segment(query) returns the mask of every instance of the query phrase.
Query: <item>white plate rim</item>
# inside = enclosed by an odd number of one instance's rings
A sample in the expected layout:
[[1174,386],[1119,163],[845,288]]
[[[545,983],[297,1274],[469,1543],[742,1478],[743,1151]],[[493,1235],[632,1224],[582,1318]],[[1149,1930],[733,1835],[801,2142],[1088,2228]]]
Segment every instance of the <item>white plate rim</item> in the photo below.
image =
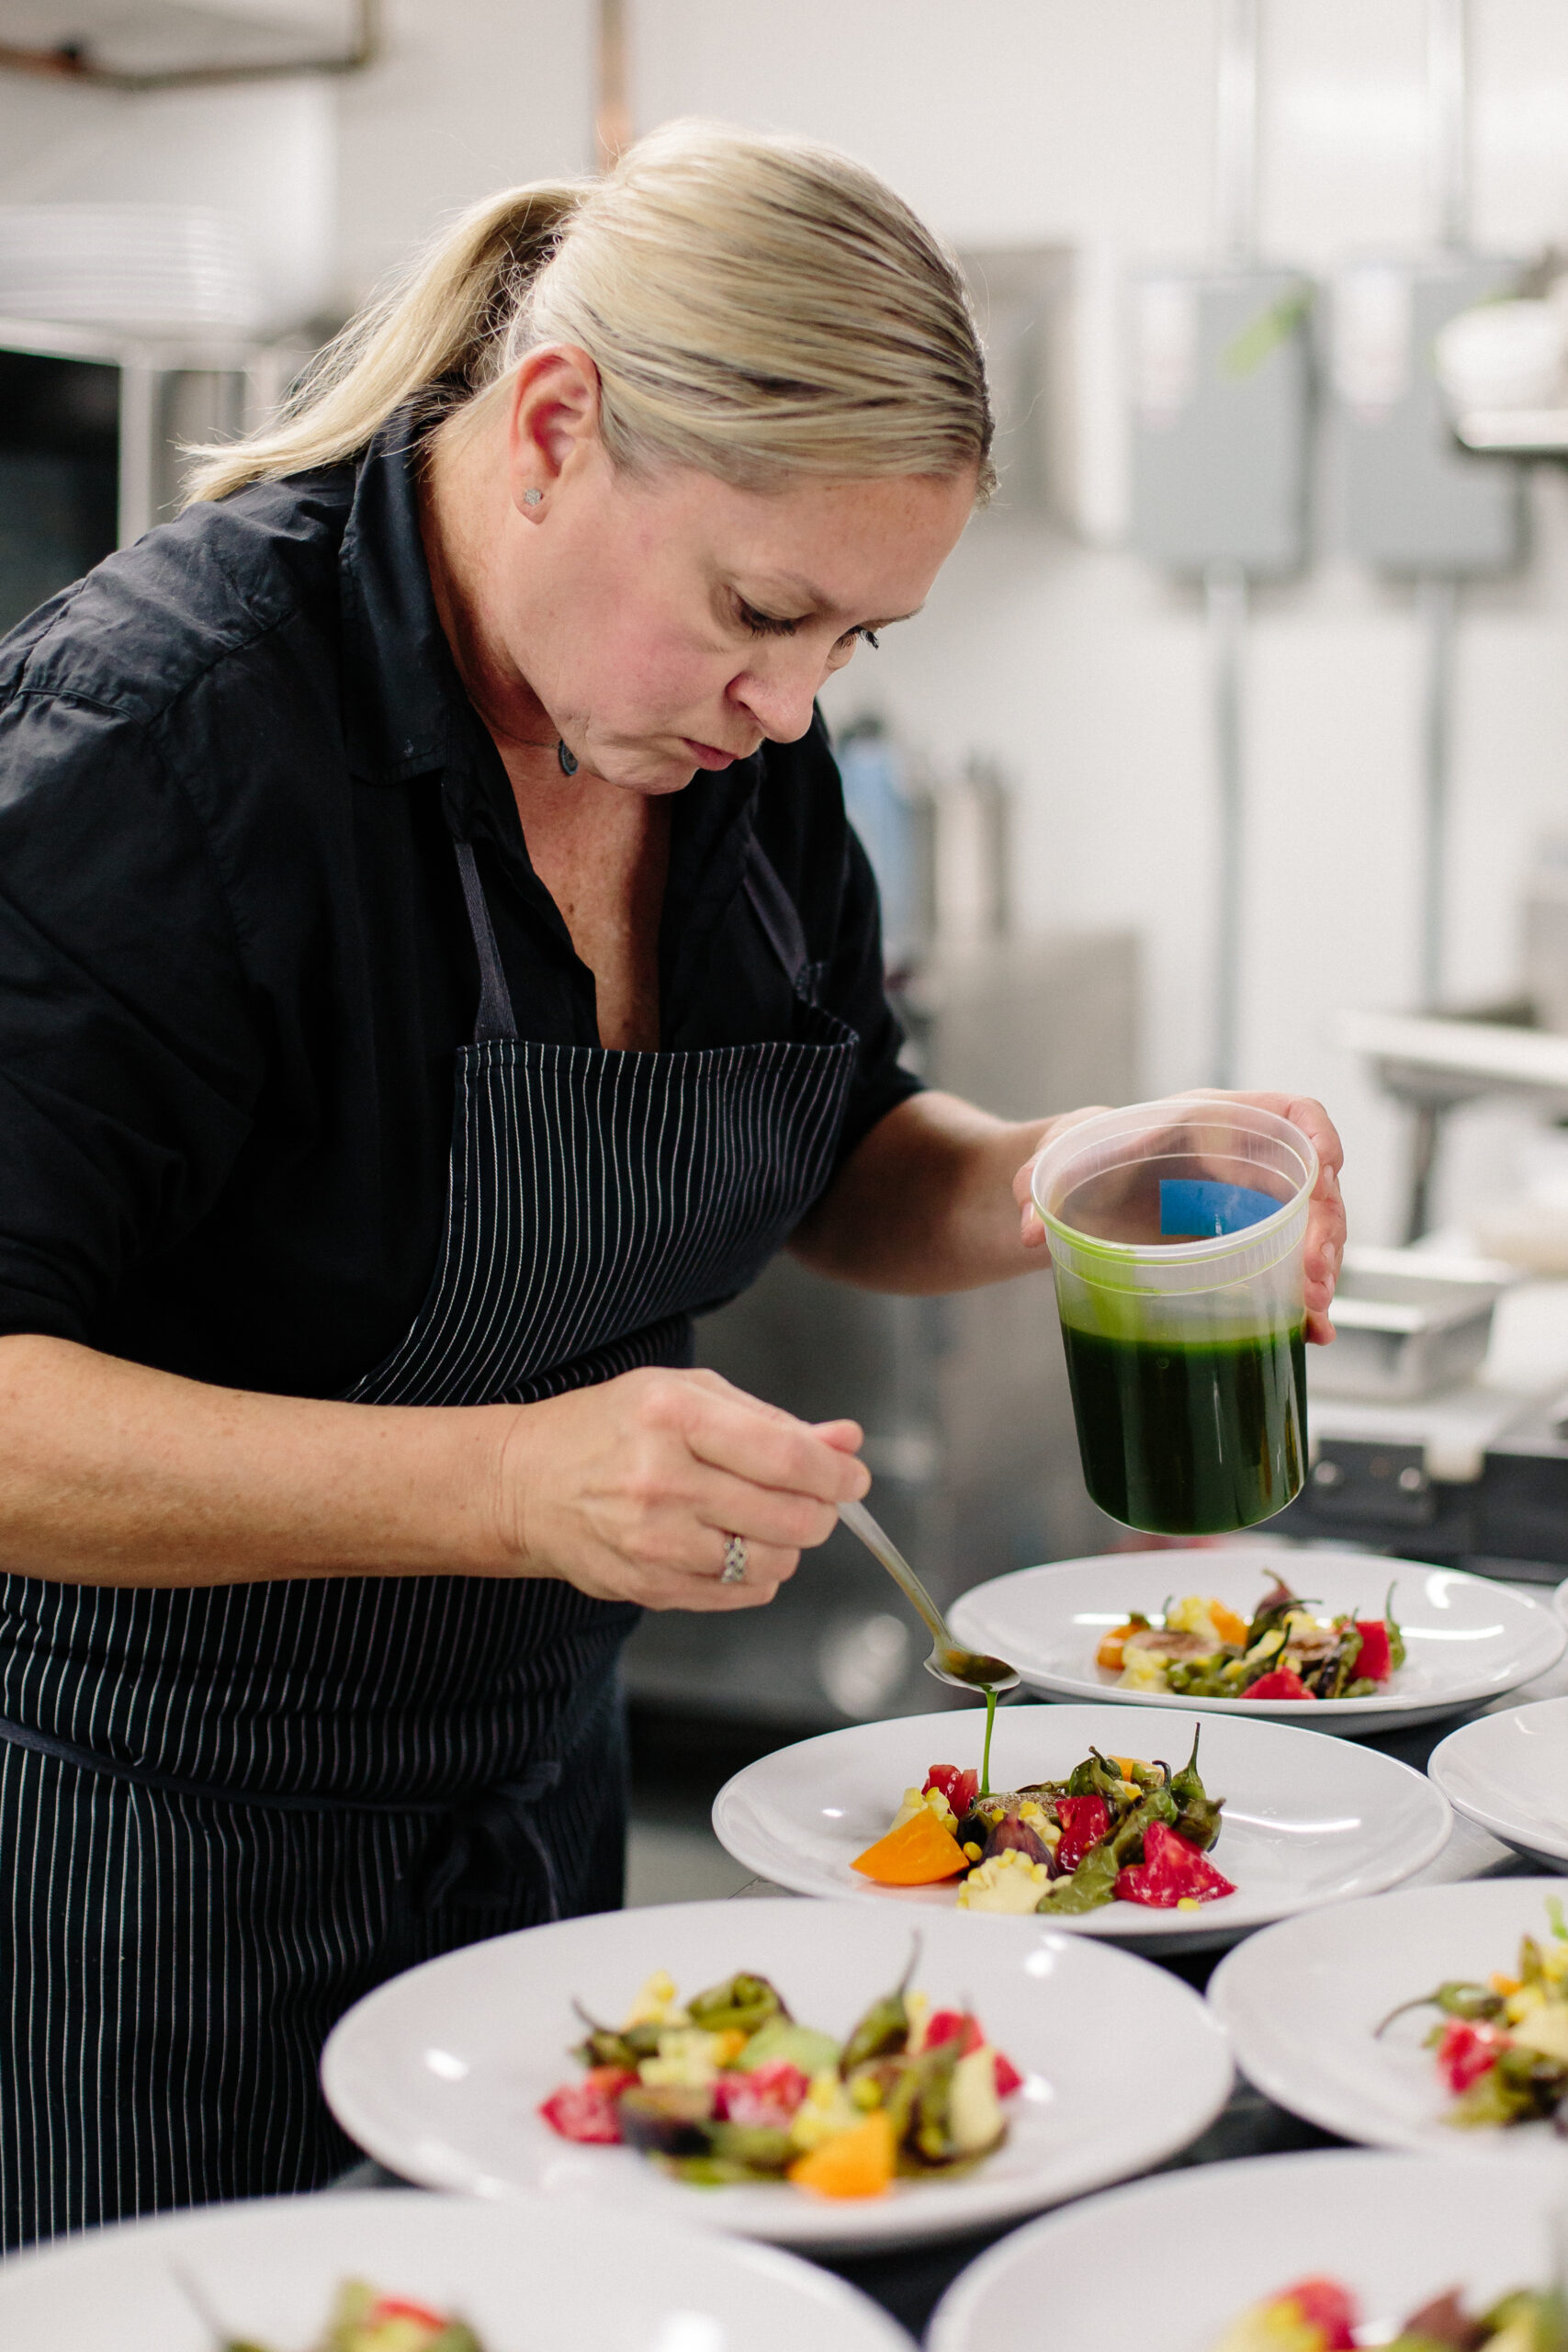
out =
[[[1039,2243],[1092,2223],[1101,2212],[1116,2216],[1104,2233],[1111,2244],[1118,2227],[1134,2226],[1146,2208],[1212,2197],[1223,2201],[1227,2182],[1244,2176],[1253,2178],[1263,2165],[1279,2188],[1282,2211],[1290,2210],[1292,2182],[1304,2171],[1352,2170],[1368,2179],[1368,2203],[1375,2203],[1375,2183],[1395,2170],[1413,2178],[1435,2170],[1467,2175],[1493,2185],[1499,2177],[1496,2166],[1483,2158],[1462,2155],[1438,2157],[1380,2149],[1351,2148],[1300,2151],[1234,2159],[1158,2174],[1121,2185],[1034,2220],[980,2254],[947,2290],[933,2311],[923,2343],[923,2352],[979,2352],[970,2318],[997,2277],[1032,2258]],[[1543,2180],[1553,2175],[1544,2159],[1535,2167]],[[1176,2245],[1180,2237],[1167,2225],[1166,2242]],[[1283,2265],[1281,2284],[1290,2272]]]
[[1532,1828],[1528,1835],[1514,1822],[1455,1791],[1450,1785],[1455,1758],[1462,1755],[1466,1743],[1477,1745],[1487,1737],[1489,1727],[1549,1710],[1559,1715],[1568,1714],[1568,1695],[1531,1702],[1517,1707],[1489,1712],[1457,1728],[1433,1748],[1427,1772],[1455,1811],[1515,1849],[1568,1860],[1568,1826],[1560,1836],[1540,1835]]
[[[382,2225],[400,2209],[411,2220],[460,2216],[465,2226],[486,2227],[475,2217],[488,2214],[498,2238],[516,2223],[520,2205],[536,2218],[543,2236],[559,2233],[564,2211],[558,2202],[532,2195],[498,2208],[473,2198],[412,2188],[326,2191],[235,2200],[127,2219],[17,2251],[0,2263],[0,2321],[8,2297],[32,2291],[34,2279],[88,2265],[112,2265],[120,2251],[164,2244],[175,2258],[181,2247],[233,2230],[264,2243],[276,2230],[287,2245],[290,2223],[309,2215],[312,2233],[324,2210],[350,2226],[357,2213]],[[616,2227],[634,2238],[661,2236],[685,2247],[693,2260],[716,2260],[757,2279],[761,2288],[787,2289],[825,2311],[855,2316],[861,2329],[853,2352],[912,2352],[911,2339],[902,2326],[864,2291],[784,2248],[739,2235],[676,2227],[637,2215],[617,2217]],[[580,2222],[586,2231],[598,2219],[591,2211],[568,2209],[568,2228]],[[515,2352],[512,2346],[497,2345],[492,2352]]]
[[1294,2075],[1252,2041],[1237,1992],[1253,1970],[1264,1973],[1276,1965],[1281,1945],[1328,1919],[1351,1923],[1356,1916],[1370,1916],[1368,1932],[1375,1933],[1375,1919],[1395,1905],[1413,1908],[1419,1902],[1435,1910],[1464,1903],[1475,1890],[1504,1891],[1524,1901],[1564,1898],[1562,1880],[1548,1876],[1470,1879],[1423,1888],[1400,1887],[1305,1912],[1274,1923],[1227,1953],[1211,1974],[1205,1997],[1227,2030],[1238,2071],[1258,2090],[1287,2111],[1366,2148],[1394,2153],[1425,2154],[1445,2161],[1450,2154],[1477,2162],[1530,2160],[1539,2143],[1507,2143],[1506,2134],[1488,2141],[1470,2134],[1462,2146],[1437,2147],[1426,2133],[1416,2129],[1404,2135],[1371,2134],[1332,2099],[1300,2087]]
[[[814,1870],[777,1871],[773,1861],[738,1845],[730,1817],[751,1777],[763,1772],[781,1755],[856,1738],[896,1723],[914,1726],[951,1725],[952,1713],[841,1727],[773,1752],[731,1776],[715,1797],[712,1814],[715,1833],[734,1859],[770,1883],[817,1900],[840,1899],[874,1904],[886,1902],[886,1893],[871,1884],[820,1886]],[[1227,1941],[1284,1917],[1348,1898],[1332,1893],[1293,1904],[1289,1910],[1229,1922],[1214,1905],[1193,1915],[1155,1910],[1127,1922],[1117,1912],[1134,1907],[1112,1905],[1077,1918],[1064,1917],[1053,1923],[1066,1932],[1128,1942],[1145,1951],[1180,1944],[1195,1949]],[[1407,1776],[1433,1804],[1429,1833],[1387,1878],[1363,1891],[1371,1895],[1400,1884],[1440,1854],[1451,1833],[1453,1814],[1445,1794],[1428,1776],[1395,1758],[1365,1749],[1356,1750],[1373,1769]],[[1303,1727],[1276,1724],[1256,1712],[1240,1719],[1260,1734],[1310,1741],[1318,1736]],[[1066,1708],[1057,1705],[1049,1711],[1058,1723],[1064,1713],[1089,1714],[1101,1710],[1080,1705]]]
[[[1439,1573],[1455,1582],[1497,1591],[1501,1606],[1542,1621],[1546,1654],[1507,1672],[1510,1679],[1474,1679],[1440,1696],[1391,1693],[1324,1701],[1198,1698],[1168,1692],[1135,1691],[1013,1661],[1026,1687],[1084,1702],[1186,1710],[1312,1725],[1327,1722],[1362,1724],[1369,1734],[1396,1720],[1412,1728],[1502,1696],[1551,1671],[1568,1648],[1568,1604],[1555,1612],[1532,1596],[1517,1593],[1501,1580],[1421,1561],[1392,1560],[1387,1564],[1419,1573]],[[1087,1555],[1016,1569],[970,1589],[949,1609],[949,1621],[957,1639],[981,1649],[1007,1637],[986,1624],[982,1598],[1021,1581],[1100,1565],[1189,1556],[1224,1562],[1225,1551],[1195,1551],[1190,1555],[1141,1551]],[[1375,1572],[1386,1555],[1341,1553],[1326,1547],[1337,1558],[1366,1557]],[[1281,1568],[1292,1555],[1277,1555]],[[1308,1561],[1323,1553],[1298,1555]]]
[[[1129,2167],[1122,2156],[1075,2172],[1065,2155],[1050,2174],[1041,2165],[1032,2175],[987,2177],[983,2169],[954,2185],[933,2184],[915,2195],[873,2205],[835,2207],[798,2197],[782,2198],[772,2227],[726,2217],[722,2190],[694,2200],[686,2227],[781,2247],[813,2248],[835,2256],[945,2238],[1014,2222],[1157,2165],[1191,2144],[1221,2114],[1235,2085],[1229,2034],[1201,1996],[1181,1979],[1114,1945],[1066,1937],[1055,1926],[1030,1920],[1012,1924],[1028,1928],[1030,1942],[1063,1948],[1072,1967],[1103,1968],[1131,1988],[1135,1977],[1169,2006],[1168,2031],[1181,2026],[1193,2078],[1189,2109],[1145,2134]],[[359,2041],[376,2030],[378,2011],[407,1997],[410,1978],[459,1975],[473,1946],[423,1962],[363,1996],[335,2025],[321,2052],[322,2092],[343,2129],[371,2155],[404,2179],[421,2179],[419,2162],[358,2104],[347,2079]],[[548,2189],[481,2180],[477,2162],[467,2189],[426,2168],[425,2177],[437,2190],[599,2214],[615,2206],[615,2177],[607,2176],[605,2192],[551,2195]],[[647,1927],[649,1951],[658,1951],[660,1918],[708,1912],[734,1921],[733,1899],[700,1904],[677,1904],[602,1916]],[[583,1929],[581,1918],[490,1939],[536,1952],[554,1928]],[[800,1917],[801,1903],[786,1897],[744,1905],[763,1939],[770,1912]],[[864,1917],[861,1905],[818,1904],[810,1908],[848,1913],[847,1927]],[[658,2223],[664,2209],[649,2204],[637,2216]]]

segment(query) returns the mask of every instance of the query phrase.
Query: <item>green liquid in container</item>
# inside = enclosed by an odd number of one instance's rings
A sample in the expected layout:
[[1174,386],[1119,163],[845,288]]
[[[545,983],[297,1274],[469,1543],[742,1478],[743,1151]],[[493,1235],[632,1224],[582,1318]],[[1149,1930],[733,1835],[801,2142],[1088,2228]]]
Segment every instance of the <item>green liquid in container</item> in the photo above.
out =
[[1183,1345],[1089,1335],[1062,1323],[1086,1485],[1094,1501],[1113,1519],[1141,1532],[1187,1535],[1225,1532],[1256,1524],[1282,1510],[1302,1488],[1308,1441],[1303,1327],[1224,1343]]

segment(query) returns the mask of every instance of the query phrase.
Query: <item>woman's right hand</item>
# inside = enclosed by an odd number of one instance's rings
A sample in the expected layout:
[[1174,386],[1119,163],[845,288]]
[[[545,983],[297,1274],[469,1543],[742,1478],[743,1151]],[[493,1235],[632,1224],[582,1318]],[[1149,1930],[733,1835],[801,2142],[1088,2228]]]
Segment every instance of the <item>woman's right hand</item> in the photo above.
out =
[[[645,1369],[517,1409],[502,1450],[499,1512],[506,1573],[559,1577],[596,1599],[630,1600],[653,1609],[719,1611],[763,1605],[795,1568],[801,1550],[822,1544],[836,1523],[838,1502],[863,1497],[871,1480],[858,1455],[863,1431],[850,1419],[810,1425],[745,1394],[709,1370]],[[733,1533],[747,1546],[745,1582],[719,1582],[727,1541]]]

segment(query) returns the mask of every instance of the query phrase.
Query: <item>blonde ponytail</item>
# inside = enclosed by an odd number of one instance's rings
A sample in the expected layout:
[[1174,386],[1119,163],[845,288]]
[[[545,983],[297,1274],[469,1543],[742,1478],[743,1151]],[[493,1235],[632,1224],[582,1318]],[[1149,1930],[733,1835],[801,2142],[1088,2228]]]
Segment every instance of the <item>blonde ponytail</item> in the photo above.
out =
[[849,157],[818,143],[688,122],[637,142],[603,181],[508,190],[463,216],[407,281],[362,312],[324,353],[275,424],[241,444],[204,451],[188,495],[197,500],[353,458],[393,413],[413,401],[429,418],[453,414],[500,389],[531,348],[567,342],[586,349],[601,376],[602,427],[611,458],[630,470],[688,464],[745,488],[773,489],[796,473],[839,478],[976,473],[978,497],[990,493],[992,421],[977,332],[953,257],[880,180]]

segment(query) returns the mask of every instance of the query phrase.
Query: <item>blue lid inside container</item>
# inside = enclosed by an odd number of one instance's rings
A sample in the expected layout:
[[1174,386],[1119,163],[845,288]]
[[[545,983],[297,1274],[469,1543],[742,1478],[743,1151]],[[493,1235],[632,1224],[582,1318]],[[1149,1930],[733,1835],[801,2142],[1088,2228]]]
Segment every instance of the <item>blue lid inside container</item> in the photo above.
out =
[[1205,1239],[1242,1231],[1276,1214],[1283,1204],[1269,1193],[1217,1181],[1167,1179],[1159,1182],[1161,1238],[1176,1239]]

